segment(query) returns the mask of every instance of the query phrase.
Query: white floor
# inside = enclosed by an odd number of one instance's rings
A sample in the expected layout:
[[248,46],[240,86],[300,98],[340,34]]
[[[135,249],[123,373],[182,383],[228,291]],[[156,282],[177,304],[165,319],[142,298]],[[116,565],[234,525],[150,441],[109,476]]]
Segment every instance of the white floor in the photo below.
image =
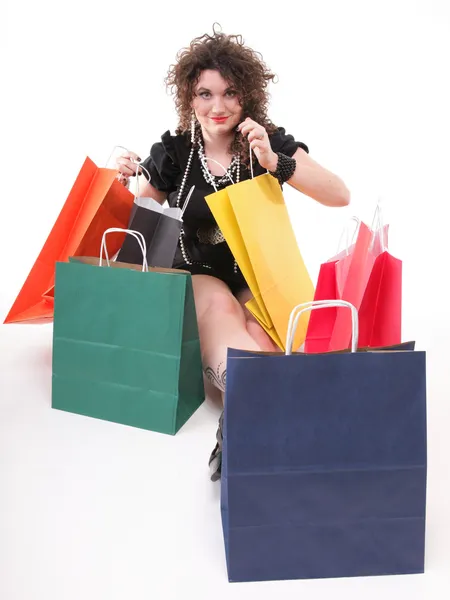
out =
[[[449,482],[450,434],[448,420],[449,392],[444,385],[429,384],[429,469],[426,573],[422,575],[352,579],[235,584],[227,582],[219,509],[219,485],[209,481],[206,463],[213,444],[219,410],[218,405],[208,400],[175,438],[53,410],[50,405],[51,377],[51,326],[19,326],[0,326],[0,600],[75,600],[174,599],[190,597],[200,599],[222,599],[327,598],[351,600],[392,599],[442,599],[450,597],[450,523]],[[434,373],[445,357],[435,348],[430,369]],[[441,338],[439,350],[445,348],[445,340]]]

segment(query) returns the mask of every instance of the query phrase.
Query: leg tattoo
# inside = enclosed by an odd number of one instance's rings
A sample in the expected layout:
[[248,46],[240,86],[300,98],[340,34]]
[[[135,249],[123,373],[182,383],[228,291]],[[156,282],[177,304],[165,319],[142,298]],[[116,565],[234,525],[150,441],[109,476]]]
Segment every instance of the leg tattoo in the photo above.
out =
[[216,370],[209,366],[205,368],[205,373],[206,375],[213,385],[222,391],[225,391],[226,379],[226,368],[223,367],[223,360],[218,366]]

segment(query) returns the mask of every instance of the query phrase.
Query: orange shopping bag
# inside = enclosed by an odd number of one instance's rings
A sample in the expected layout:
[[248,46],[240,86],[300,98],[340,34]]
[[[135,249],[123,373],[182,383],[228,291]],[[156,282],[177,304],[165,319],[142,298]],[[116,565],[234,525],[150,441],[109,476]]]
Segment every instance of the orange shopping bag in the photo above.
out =
[[[53,311],[55,262],[68,262],[69,256],[97,256],[103,233],[108,228],[126,228],[134,199],[134,195],[116,180],[117,170],[97,167],[91,159],[86,158],[66,201],[43,247],[4,322],[9,323],[37,323],[48,322],[53,319]],[[117,233],[111,238],[110,251],[115,254],[121,247],[125,234]]]

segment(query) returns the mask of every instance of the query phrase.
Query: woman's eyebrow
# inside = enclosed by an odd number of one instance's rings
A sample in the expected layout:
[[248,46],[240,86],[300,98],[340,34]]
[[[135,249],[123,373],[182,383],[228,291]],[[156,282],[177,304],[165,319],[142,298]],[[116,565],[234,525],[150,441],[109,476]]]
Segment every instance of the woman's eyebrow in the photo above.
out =
[[[199,92],[204,91],[210,93],[211,93],[211,90],[202,86],[195,91]],[[235,89],[232,85],[225,90],[224,89],[224,93],[231,91],[235,91]]]

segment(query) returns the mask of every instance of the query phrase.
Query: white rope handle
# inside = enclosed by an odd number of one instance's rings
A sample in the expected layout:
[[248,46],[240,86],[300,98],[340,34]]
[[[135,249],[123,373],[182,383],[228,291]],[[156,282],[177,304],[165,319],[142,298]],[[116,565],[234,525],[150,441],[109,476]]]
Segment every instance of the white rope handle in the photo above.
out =
[[[250,165],[251,179],[254,179],[253,164],[252,149],[250,144],[249,146],[249,157]],[[266,169],[266,173],[269,174],[271,174],[270,173],[269,169]]]
[[235,183],[227,169],[219,162],[216,160],[212,158],[204,156],[205,157],[201,157],[202,162],[205,169],[210,178],[210,182],[216,193],[218,191],[217,187],[215,184],[214,179],[208,168],[207,164],[206,164],[202,161],[207,160],[214,162],[215,163],[223,169],[226,176],[230,179],[232,185],[233,184]]
[[121,149],[129,153],[130,153],[130,151],[129,149],[125,147],[120,145],[115,145],[117,146],[114,146],[106,162],[105,166],[107,167],[112,157],[117,149]]
[[[117,146],[114,146],[112,151],[107,161],[105,166],[107,167],[110,161],[116,150],[117,149],[121,149],[127,152],[127,153],[131,153],[129,149],[125,147],[120,145],[115,145]],[[149,182],[150,180],[150,175],[147,169],[137,162],[134,159],[130,158],[130,161],[134,164],[138,165],[140,169],[144,170],[147,174],[149,177]],[[139,197],[139,168],[136,174],[137,176],[136,187],[137,193],[137,197]],[[119,171],[119,178],[118,176],[119,181],[122,175]],[[136,194],[134,198],[135,200],[136,198]]]
[[[181,215],[183,216],[188,204],[195,189],[195,184],[190,189],[185,201],[183,205]],[[134,197],[134,202],[140,198],[139,176],[137,177],[136,184],[136,193]],[[148,175],[148,181],[150,181],[151,177],[149,172],[144,166],[139,163],[132,161],[135,164],[143,171]]]
[[295,335],[296,329],[299,321],[295,321],[296,312],[302,308],[311,306],[315,304],[328,304],[332,300],[325,300],[319,301],[309,301],[305,303],[302,303],[294,307],[291,311],[287,330],[285,347],[286,349],[286,354],[292,354],[292,348],[293,342]]
[[[360,219],[356,216],[352,216],[343,229],[340,236],[339,240],[336,254],[339,254],[344,234],[346,235],[346,247],[345,249],[347,257],[349,254],[349,249],[348,251],[349,246],[353,244],[356,240],[357,234],[359,230],[361,223]],[[349,228],[352,223],[352,221],[357,223],[357,228],[356,226],[352,239],[350,244],[349,242]]]
[[100,252],[99,265],[102,266],[103,260],[103,252],[105,255],[105,259],[108,267],[110,266],[110,262],[106,244],[106,237],[108,233],[117,232],[122,233],[126,233],[132,235],[137,241],[139,245],[143,255],[143,259],[142,272],[148,272],[148,267],[146,255],[147,252],[145,239],[142,233],[137,231],[119,228],[108,228],[104,233],[102,237]]
[[351,309],[352,317],[352,339],[351,352],[357,352],[359,334],[358,327],[358,316],[357,309],[349,302],[341,300],[323,300],[319,301],[312,301],[298,305],[291,311],[286,339],[285,350],[286,355],[292,355],[292,348],[296,331],[300,317],[305,312],[319,309],[337,307],[345,307]]
[[[230,180],[233,185],[235,183],[231,177],[228,171],[221,163],[214,159],[205,156],[201,158],[204,167],[210,178],[210,182],[216,193],[218,191],[212,176],[207,166],[203,163],[203,159],[212,161],[218,165],[223,169],[225,174]],[[249,145],[249,157],[250,165],[251,179],[254,179],[253,163],[252,158],[252,149]]]
[[377,236],[377,232],[380,241],[381,251],[385,252],[387,249],[384,242],[384,224],[381,203],[383,202],[379,196],[377,203],[371,228],[373,233],[370,248],[371,251],[374,246],[375,240]]
[[381,202],[381,199],[378,197],[376,206],[372,223],[371,227],[373,231],[377,225],[379,221],[379,214]]
[[139,169],[140,169],[146,172],[148,176],[148,181],[150,182],[151,177],[149,171],[139,163],[135,162],[137,161],[132,160],[133,164],[137,165],[139,167],[136,176],[136,186],[135,188],[136,192],[134,196],[134,201],[135,201],[140,198],[140,193],[139,174]]
[[190,189],[182,208],[181,216],[182,218],[186,210],[188,204],[195,189],[195,185],[193,185]]

